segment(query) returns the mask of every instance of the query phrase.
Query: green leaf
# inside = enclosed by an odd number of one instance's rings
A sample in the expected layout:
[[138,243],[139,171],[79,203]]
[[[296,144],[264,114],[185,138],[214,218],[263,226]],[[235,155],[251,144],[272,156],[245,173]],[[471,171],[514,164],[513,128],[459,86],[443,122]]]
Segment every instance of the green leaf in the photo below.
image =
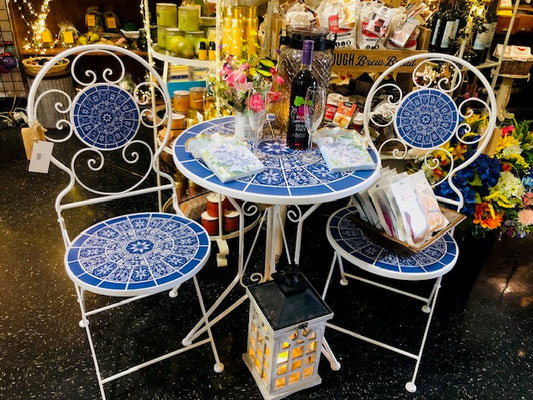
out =
[[268,59],[262,59],[258,62],[266,68],[271,69],[269,68],[274,68],[275,66],[274,62]]
[[300,96],[296,96],[294,100],[294,105],[298,107],[299,107],[305,104],[305,100],[304,98]]

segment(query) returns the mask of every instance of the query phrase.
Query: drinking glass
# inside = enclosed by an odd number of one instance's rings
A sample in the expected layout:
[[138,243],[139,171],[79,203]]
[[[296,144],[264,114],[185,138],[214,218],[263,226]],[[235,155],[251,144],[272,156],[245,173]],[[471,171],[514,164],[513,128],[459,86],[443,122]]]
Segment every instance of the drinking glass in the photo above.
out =
[[318,157],[312,151],[313,138],[324,117],[326,106],[327,94],[326,89],[319,87],[309,87],[306,92],[304,108],[304,119],[306,128],[308,132],[308,142],[307,151],[305,157],[308,161],[316,161]]
[[248,96],[247,107],[248,121],[253,132],[252,145],[255,154],[257,152],[261,134],[267,117],[268,94],[268,90],[262,90],[252,89]]

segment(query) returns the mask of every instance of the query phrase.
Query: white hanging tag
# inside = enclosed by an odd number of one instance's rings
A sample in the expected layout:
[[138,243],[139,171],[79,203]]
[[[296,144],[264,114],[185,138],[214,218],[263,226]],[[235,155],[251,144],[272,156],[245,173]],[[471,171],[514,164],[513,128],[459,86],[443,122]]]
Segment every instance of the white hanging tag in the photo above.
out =
[[50,163],[52,154],[53,146],[53,142],[42,141],[38,140],[34,144],[29,166],[29,172],[48,173]]

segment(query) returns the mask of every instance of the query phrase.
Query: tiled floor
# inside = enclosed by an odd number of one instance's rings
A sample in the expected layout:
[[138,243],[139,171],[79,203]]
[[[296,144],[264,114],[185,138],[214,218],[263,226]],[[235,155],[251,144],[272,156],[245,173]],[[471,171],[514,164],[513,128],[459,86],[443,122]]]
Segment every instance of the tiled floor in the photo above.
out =
[[[412,360],[329,330],[325,334],[343,367],[333,372],[325,360],[320,364],[321,385],[292,395],[289,399],[508,399],[533,399],[532,359],[533,239],[491,243],[461,241],[461,258],[454,270],[445,277],[417,381],[418,391],[414,394],[407,393],[403,386],[410,378],[414,364]],[[55,170],[47,175],[28,173],[19,134],[13,129],[0,129],[0,399],[13,400],[42,399],[99,399],[99,394],[85,334],[78,326],[79,312],[73,286],[64,271],[62,263],[63,248],[53,206],[56,189],[53,182],[61,175]],[[220,375],[213,371],[213,359],[206,345],[119,380],[106,386],[109,399],[261,399],[260,393],[240,357],[245,350],[248,306],[247,302],[214,327],[214,335],[226,370]],[[197,314],[197,307],[189,299],[192,287],[182,288],[178,300],[159,295],[126,307],[110,319],[95,318],[93,324],[97,345],[103,357],[103,370],[108,373],[143,354],[159,354],[168,346],[177,346]],[[337,274],[327,301],[335,312],[334,321],[350,325],[366,333],[391,340],[410,349],[420,336],[420,306],[410,301],[398,301],[398,297],[355,282],[346,287],[339,286]],[[331,255],[323,230],[328,215],[339,203],[320,207],[307,223],[304,244],[303,271],[317,288],[322,288]],[[234,267],[217,268],[213,261],[198,275],[208,304],[232,278]],[[236,298],[243,293],[237,290],[231,297]]]

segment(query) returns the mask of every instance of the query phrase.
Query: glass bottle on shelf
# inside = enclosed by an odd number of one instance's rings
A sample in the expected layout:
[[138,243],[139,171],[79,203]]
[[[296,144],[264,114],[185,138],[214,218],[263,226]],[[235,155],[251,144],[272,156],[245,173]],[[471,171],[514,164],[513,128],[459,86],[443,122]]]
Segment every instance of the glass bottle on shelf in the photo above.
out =
[[312,69],[312,65],[314,42],[313,40],[305,40],[303,44],[301,69],[295,77],[292,83],[289,107],[288,125],[287,132],[287,145],[293,149],[303,150],[307,149],[308,143],[308,131],[305,124],[304,111],[305,96],[309,87],[318,87],[318,80],[313,76]]
[[474,65],[482,64],[486,59],[491,47],[492,42],[496,31],[497,19],[498,21],[497,12],[498,0],[493,0],[488,7],[488,9],[485,15],[485,20],[474,35],[473,44],[472,48],[475,54],[472,61]]
[[437,52],[440,42],[439,38],[442,32],[443,28],[443,19],[444,15],[447,10],[447,2],[445,1],[440,4],[437,12],[433,15],[431,28],[432,32],[431,34],[431,38],[428,49],[431,52]]
[[440,37],[440,42],[438,47],[438,51],[442,53],[451,53],[452,44],[455,40],[457,32],[458,24],[458,14],[454,2],[450,2],[442,20],[441,24],[442,28],[442,34]]

